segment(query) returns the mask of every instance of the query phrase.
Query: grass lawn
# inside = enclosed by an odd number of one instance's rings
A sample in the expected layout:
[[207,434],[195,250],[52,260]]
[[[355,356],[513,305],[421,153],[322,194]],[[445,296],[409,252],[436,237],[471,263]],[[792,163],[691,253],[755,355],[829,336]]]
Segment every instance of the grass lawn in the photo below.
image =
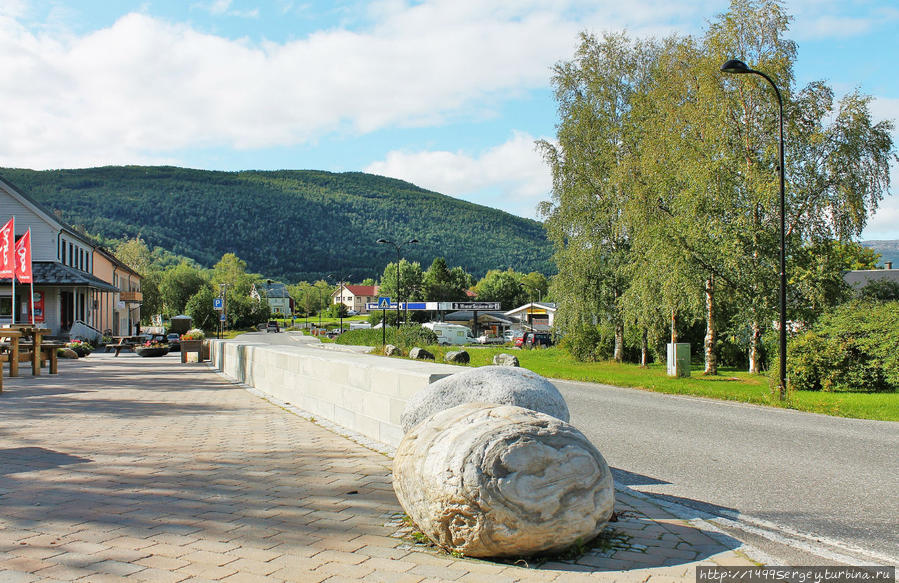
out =
[[[666,393],[696,396],[787,408],[836,416],[889,421],[899,421],[899,393],[881,393],[877,394],[794,391],[789,394],[787,401],[783,402],[769,388],[767,377],[736,370],[721,368],[718,376],[704,376],[700,366],[693,367],[691,378],[668,378],[665,365],[656,363],[644,368],[631,364],[619,364],[612,362],[578,362],[560,349],[513,350],[507,347],[465,347],[471,357],[470,366],[484,366],[492,363],[493,356],[501,351],[517,355],[522,367],[549,378],[594,382]],[[445,352],[460,348],[431,346],[427,348],[441,363]]]

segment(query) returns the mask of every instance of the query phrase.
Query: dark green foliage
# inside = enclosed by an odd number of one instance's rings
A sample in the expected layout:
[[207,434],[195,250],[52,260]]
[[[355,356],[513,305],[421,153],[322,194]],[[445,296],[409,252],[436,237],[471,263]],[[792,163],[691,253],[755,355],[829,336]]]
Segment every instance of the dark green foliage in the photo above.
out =
[[892,281],[880,279],[869,283],[862,288],[859,293],[860,297],[865,300],[880,301],[895,301],[899,300],[899,283]]
[[[797,390],[818,390],[834,392],[896,392],[899,388],[899,302],[873,302],[858,301],[847,303],[822,316],[813,329],[791,340],[788,350],[787,372],[790,388]],[[775,362],[770,369],[776,371],[778,367]]]
[[333,304],[329,307],[325,313],[330,317],[335,318],[346,318],[348,315],[348,309],[346,305],[342,303],[338,304]]
[[[386,332],[386,342],[397,346],[407,351],[414,347],[437,345],[437,338],[433,331],[417,325],[407,325],[399,328],[389,327]],[[380,329],[367,329],[353,330],[343,333],[335,341],[340,344],[368,346],[381,346],[384,332]]]
[[603,341],[602,335],[598,326],[584,326],[568,331],[558,345],[578,360],[583,361],[595,361],[599,359],[602,348],[605,344]]
[[217,172],[168,167],[127,166],[72,170],[37,171],[18,169],[0,169],[0,174],[26,194],[59,213],[68,224],[83,225],[88,232],[107,239],[129,239],[140,235],[151,249],[157,246],[210,267],[229,251],[247,262],[249,271],[288,281],[315,280],[336,273],[355,281],[378,276],[396,254],[389,246],[375,244],[376,239],[405,240],[415,237],[421,242],[403,249],[404,258],[429,265],[436,255],[478,277],[498,266],[512,266],[518,270],[551,273],[550,247],[540,223],[422,189],[403,181],[361,173],[332,173],[316,171],[269,171]]
[[418,325],[407,325],[399,328],[396,340],[396,345],[404,349],[410,349],[416,346],[432,346],[437,344],[437,335],[431,330]]

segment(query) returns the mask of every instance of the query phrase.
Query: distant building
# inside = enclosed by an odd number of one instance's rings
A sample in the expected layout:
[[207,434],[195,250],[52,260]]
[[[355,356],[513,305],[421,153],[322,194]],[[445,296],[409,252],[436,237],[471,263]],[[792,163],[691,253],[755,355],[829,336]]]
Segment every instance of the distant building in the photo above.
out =
[[546,331],[553,327],[556,310],[556,304],[545,302],[532,302],[504,313],[508,318],[516,320],[520,322],[530,329],[538,331]]
[[475,312],[471,311],[457,311],[446,314],[443,319],[446,323],[457,324],[469,327],[472,331],[473,336],[477,336],[484,332],[492,336],[501,336],[505,330],[516,328],[517,322],[507,317],[503,312],[495,311],[477,311],[477,322],[475,322]]
[[859,291],[869,283],[882,280],[891,281],[899,284],[899,269],[893,269],[892,262],[885,262],[885,269],[861,270],[856,270],[848,271],[843,274],[843,280],[857,291]]
[[332,304],[344,304],[348,309],[361,313],[368,313],[366,303],[376,303],[378,299],[378,286],[370,286],[344,284],[332,294]]
[[[78,337],[94,340],[104,333],[115,335],[130,335],[138,333],[142,300],[141,276],[95,242],[60,220],[54,213],[0,177],[0,226],[14,216],[16,236],[21,236],[30,228],[32,245],[32,264],[34,283],[34,321],[36,325],[50,329],[52,335],[63,339]],[[10,323],[15,309],[15,323],[31,322],[30,285],[15,283],[15,307],[12,303],[13,289],[11,279],[2,279],[0,283],[0,323]]]
[[267,282],[253,285],[250,296],[258,300],[265,297],[273,316],[277,315],[285,317],[291,316],[293,312],[293,302],[289,295],[285,284],[268,280]]

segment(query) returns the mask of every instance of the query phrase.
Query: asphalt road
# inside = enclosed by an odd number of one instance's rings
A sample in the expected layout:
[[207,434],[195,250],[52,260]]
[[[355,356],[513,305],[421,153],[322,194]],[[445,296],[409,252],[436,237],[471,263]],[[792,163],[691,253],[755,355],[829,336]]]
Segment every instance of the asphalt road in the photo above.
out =
[[791,530],[836,541],[844,548],[851,547],[872,551],[899,562],[899,423],[856,420],[702,399],[667,395],[587,383],[554,381],[569,405],[572,423],[593,441],[616,472],[616,479],[640,491],[662,495],[677,503],[698,508],[723,516],[735,516],[782,531]]

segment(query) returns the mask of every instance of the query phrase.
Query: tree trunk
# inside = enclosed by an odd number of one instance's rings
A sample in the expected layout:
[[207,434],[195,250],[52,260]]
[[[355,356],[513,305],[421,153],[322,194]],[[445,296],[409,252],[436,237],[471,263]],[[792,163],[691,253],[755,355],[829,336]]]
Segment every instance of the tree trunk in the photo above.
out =
[[707,320],[707,332],[705,338],[705,369],[704,374],[709,375],[717,375],[717,360],[715,350],[717,337],[716,330],[714,303],[714,276],[709,276],[706,281],[705,294],[706,292]]
[[642,332],[641,345],[641,367],[645,367],[648,366],[648,355],[649,351],[648,340],[648,331],[644,328]]
[[751,326],[750,347],[749,358],[749,373],[760,373],[760,359],[761,361],[760,349],[761,329],[757,323],[752,323]]
[[614,360],[620,364],[623,360],[624,330],[624,326],[622,322],[617,322],[615,328],[615,337]]

